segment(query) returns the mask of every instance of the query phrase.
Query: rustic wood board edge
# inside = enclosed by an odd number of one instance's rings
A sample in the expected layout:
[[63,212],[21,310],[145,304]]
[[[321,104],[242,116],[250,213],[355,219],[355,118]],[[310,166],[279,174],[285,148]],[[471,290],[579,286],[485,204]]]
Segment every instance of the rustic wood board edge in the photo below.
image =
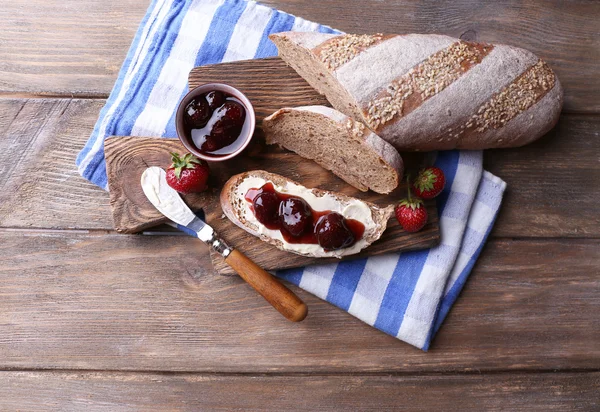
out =
[[[146,199],[139,183],[142,172],[147,166],[157,166],[166,167],[169,163],[169,151],[184,149],[179,140],[147,137],[114,136],[107,139],[105,145],[111,204],[116,229],[122,233],[133,233],[167,221]],[[193,211],[204,208],[206,220],[223,238],[267,270],[278,270],[305,266],[318,263],[327,263],[333,260],[306,257],[283,251],[265,243],[234,225],[223,215],[219,200],[219,188],[230,175],[240,171],[231,169],[236,162],[228,164],[211,164],[211,190],[207,193],[187,195],[183,198]],[[439,224],[435,202],[431,201],[426,203],[430,220],[423,230],[415,234],[403,231],[395,219],[390,219],[387,229],[381,238],[360,254],[346,258],[351,259],[391,252],[428,248],[437,245],[440,237]],[[298,165],[298,156],[290,152],[276,151],[266,152],[260,151],[252,158],[258,163],[287,164],[287,158],[290,164]],[[320,176],[326,175],[326,182],[332,182],[346,190],[355,190],[323,169],[312,161],[310,164],[299,166],[304,172],[308,169]],[[211,254],[215,270],[221,274],[230,274],[234,273],[218,254]],[[363,196],[380,196],[373,194],[361,194]],[[277,159],[270,163],[267,159]],[[236,165],[242,169],[245,165]]]
[[[109,189],[110,203],[115,230],[120,233],[137,233],[145,229],[169,222],[148,200],[143,193],[140,183],[141,176],[146,167],[153,166],[169,167],[170,161],[170,152],[181,152],[186,150],[178,139],[146,138],[115,136],[110,136],[104,141],[104,146]],[[191,194],[183,197],[193,210],[199,210],[195,206],[204,199],[204,195]],[[145,150],[144,157],[137,156],[139,150]],[[135,162],[135,166],[131,168],[129,162]]]

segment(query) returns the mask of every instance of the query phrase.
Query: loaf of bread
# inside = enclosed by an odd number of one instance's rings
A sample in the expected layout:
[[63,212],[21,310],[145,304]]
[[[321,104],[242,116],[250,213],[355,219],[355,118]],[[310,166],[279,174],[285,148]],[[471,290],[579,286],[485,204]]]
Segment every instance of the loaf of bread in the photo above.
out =
[[278,47],[280,57],[298,72],[309,84],[326,97],[336,109],[363,122],[374,132],[400,150],[477,149],[520,146],[533,141],[548,132],[557,122],[562,107],[563,90],[557,77],[546,63],[528,51],[510,46],[467,42],[441,35],[410,34],[406,35],[365,35],[286,32],[269,36]]
[[403,161],[395,148],[365,127],[363,123],[356,121],[333,108],[322,106],[305,106],[293,108],[282,108],[262,121],[267,144],[277,144],[306,158],[311,159],[332,172],[351,185],[362,191],[372,190],[378,193],[388,194],[397,187],[403,172]]
[[[260,170],[256,170],[235,175],[226,182],[221,192],[220,201],[223,212],[234,224],[264,241],[282,250],[305,256],[316,257],[340,257],[358,253],[375,241],[382,235],[394,210],[392,205],[382,208],[374,204],[350,197],[342,194],[314,188],[306,188],[298,183],[279,175]],[[250,203],[247,199],[248,191],[252,189],[258,189],[270,182],[277,191],[290,196],[297,196],[306,201],[311,208],[320,211],[328,211],[338,213],[346,218],[357,220],[364,225],[364,231],[361,238],[356,240],[354,244],[345,248],[334,250],[325,250],[317,244],[287,243],[279,230],[270,230],[257,220]]]

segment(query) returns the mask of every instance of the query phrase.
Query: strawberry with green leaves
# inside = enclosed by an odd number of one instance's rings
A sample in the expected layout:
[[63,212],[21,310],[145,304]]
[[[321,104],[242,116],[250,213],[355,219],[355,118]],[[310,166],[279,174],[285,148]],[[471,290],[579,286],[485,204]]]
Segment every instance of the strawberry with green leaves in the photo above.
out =
[[445,177],[443,171],[436,167],[428,167],[421,170],[416,178],[413,182],[412,185],[415,195],[423,199],[433,199],[441,193],[445,185]]
[[182,158],[178,153],[170,153],[172,157],[172,165],[166,170],[166,180],[168,185],[180,193],[185,194],[196,192],[201,192],[207,189],[209,170],[207,163],[190,153],[185,154]]
[[395,208],[395,214],[398,221],[405,231],[413,233],[413,232],[417,232],[423,228],[427,222],[428,218],[428,215],[422,200],[418,198],[412,198],[410,186],[408,188],[408,198],[403,199]]

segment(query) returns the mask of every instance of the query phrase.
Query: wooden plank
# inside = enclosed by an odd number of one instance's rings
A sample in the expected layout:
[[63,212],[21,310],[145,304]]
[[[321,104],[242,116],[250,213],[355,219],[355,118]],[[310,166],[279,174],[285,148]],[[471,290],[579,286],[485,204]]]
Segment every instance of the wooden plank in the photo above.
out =
[[110,213],[108,193],[81,178],[75,166],[75,159],[93,129],[98,113],[104,102],[95,100],[41,99],[0,99],[0,195],[0,227],[20,227],[111,229],[113,225]]
[[[274,148],[266,149],[256,140],[247,151],[251,154],[225,162],[210,163],[211,172],[210,189],[203,193],[185,196],[186,203],[194,210],[204,208],[207,222],[233,247],[241,251],[266,270],[273,270],[300,267],[318,263],[328,263],[339,259],[324,259],[304,257],[277,249],[241,229],[224,217],[219,199],[220,189],[231,176],[249,170],[265,170],[287,176],[303,184],[340,192],[372,202],[384,207],[404,196],[405,184],[389,195],[380,195],[373,192],[364,193],[352,187],[312,161],[308,161],[293,153]],[[146,198],[139,184],[142,172],[149,166],[158,166],[166,168],[170,165],[170,152],[186,152],[178,139],[143,138],[139,137],[113,137],[106,140],[105,149],[114,222],[118,231],[134,232],[164,221],[163,217]],[[439,224],[437,211],[434,201],[426,202],[430,219],[424,228],[417,233],[409,233],[403,230],[396,219],[390,219],[388,227],[382,237],[362,253],[348,257],[348,259],[399,251],[429,248],[439,243]],[[219,253],[213,252],[211,256],[215,269],[222,274],[235,274]]]
[[242,410],[265,411],[337,411],[341,410],[388,411],[394,410],[421,411],[443,410],[534,411],[594,410],[599,404],[600,373],[519,373],[482,375],[428,376],[255,376],[207,375],[185,374],[181,375],[114,373],[28,372],[0,372],[0,408],[4,410],[34,411],[43,410],[80,411],[114,411],[137,410],[149,411]]
[[[76,156],[90,134],[104,101],[73,99],[66,108],[62,99],[0,99],[0,150],[2,174],[0,197],[0,227],[20,227],[98,229],[109,230],[113,228],[108,194],[79,177],[74,164]],[[485,167],[508,182],[508,189],[501,213],[492,235],[511,237],[558,237],[600,237],[600,224],[596,207],[600,202],[600,192],[597,188],[599,163],[596,153],[600,152],[600,140],[596,137],[600,126],[600,116],[564,115],[555,130],[534,144],[521,148],[486,151]]]
[[507,189],[493,235],[511,237],[517,236],[530,237],[540,236],[583,237],[590,236],[597,237],[600,231],[600,214],[598,213],[600,201],[600,143],[599,135],[600,116],[575,115],[562,116],[556,128],[541,139],[529,145],[520,148],[489,150],[484,152],[484,167],[507,182]]
[[[358,2],[339,0],[320,1],[307,8],[305,0],[267,0],[263,3],[306,18],[324,23],[348,32],[365,33],[371,32],[438,33],[473,40],[504,43],[526,48],[546,59],[556,71],[565,88],[565,111],[600,112],[600,69],[596,63],[600,60],[600,40],[596,16],[600,15],[600,3],[584,0],[564,2],[560,0],[523,2],[518,0],[482,3],[472,0],[429,2],[418,2],[407,0],[365,0]],[[144,15],[148,2],[136,0],[78,1],[76,5],[36,0],[16,0],[5,3],[0,10],[3,29],[0,33],[0,91],[7,93],[41,93],[86,96],[108,96],[138,25]]]
[[31,0],[6,1],[0,9],[0,19],[3,23],[0,33],[0,91],[6,93],[91,96],[106,97],[112,88],[131,42],[148,6],[149,1],[131,0],[113,0],[107,1],[81,0],[74,2]]
[[436,338],[430,352],[425,353],[376,330],[340,310],[304,292],[298,293],[309,306],[308,319],[296,325],[285,320],[239,278],[215,275],[207,270],[207,248],[196,239],[178,236],[96,235],[23,231],[0,231],[0,324],[2,328],[0,369],[17,368],[218,372],[414,372],[563,369],[600,369],[600,293],[600,240],[494,240],[489,243],[463,293]]

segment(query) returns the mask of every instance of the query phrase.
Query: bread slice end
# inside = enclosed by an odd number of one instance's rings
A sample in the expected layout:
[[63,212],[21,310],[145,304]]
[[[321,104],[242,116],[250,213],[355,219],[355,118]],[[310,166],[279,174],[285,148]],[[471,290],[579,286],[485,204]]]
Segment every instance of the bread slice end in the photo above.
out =
[[396,149],[371,131],[367,127],[332,108],[323,106],[304,106],[293,108],[283,108],[262,120],[267,144],[277,144],[319,164],[329,170],[348,183],[362,191],[372,190],[378,193],[386,194],[392,192],[398,185],[403,175],[403,161]]

